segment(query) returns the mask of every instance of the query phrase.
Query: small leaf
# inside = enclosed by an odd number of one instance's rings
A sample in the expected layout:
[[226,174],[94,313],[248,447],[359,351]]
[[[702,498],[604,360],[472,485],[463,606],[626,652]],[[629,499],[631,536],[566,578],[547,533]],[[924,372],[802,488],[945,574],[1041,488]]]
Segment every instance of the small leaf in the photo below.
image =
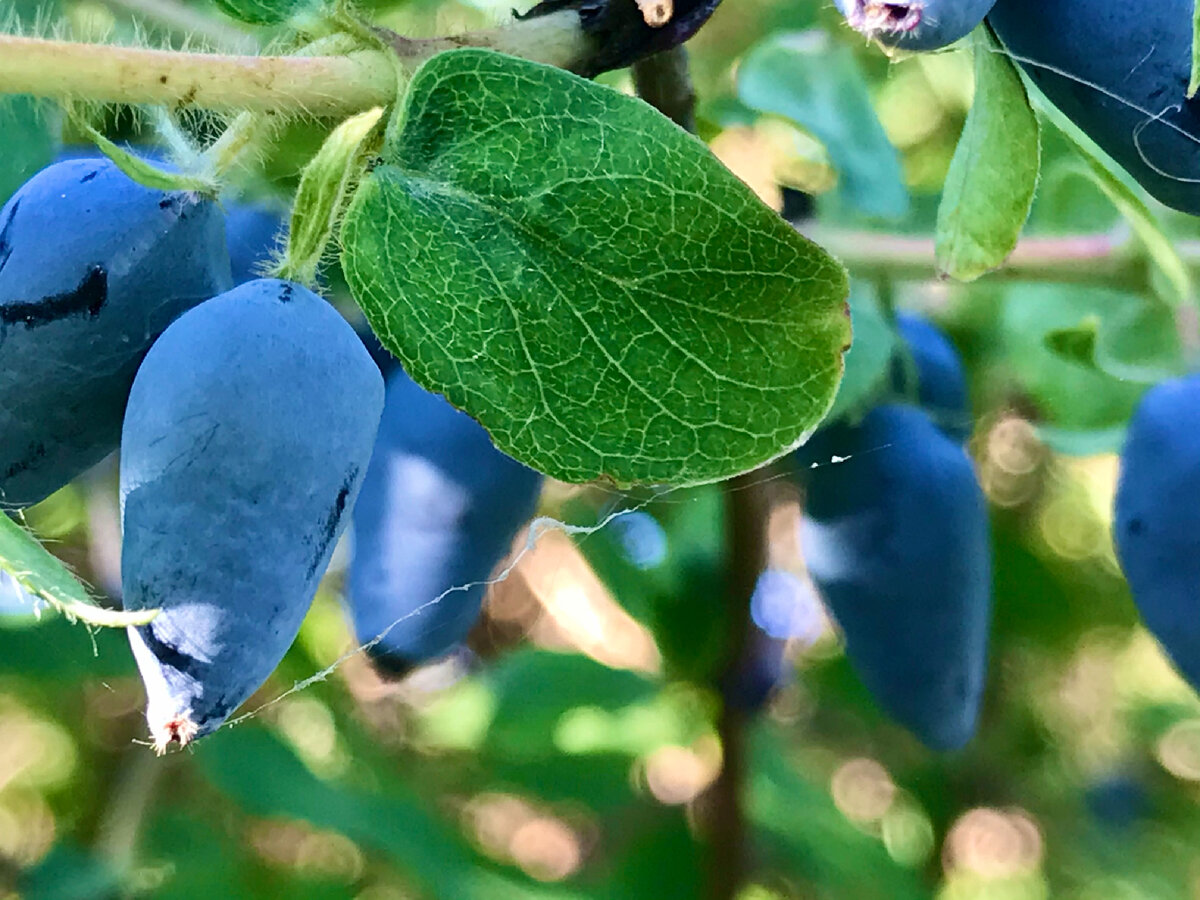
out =
[[163,191],[184,191],[216,196],[219,186],[211,180],[161,168],[152,161],[138,156],[108,139],[80,117],[75,116],[73,124],[87,135],[108,158],[130,179],[148,188]]
[[721,480],[783,455],[817,426],[834,399],[850,330],[845,308],[846,276],[841,266],[768,209],[697,140],[637,99],[548,66],[474,49],[441,53],[419,69],[386,137],[382,163],[360,185],[342,225],[343,265],[351,289],[379,338],[421,385],[443,394],[486,426],[501,450],[559,480],[687,485]]
[[1016,246],[1022,228],[1029,214],[1038,177],[1040,156],[1039,126],[1015,64],[1000,50],[985,29],[978,30],[974,41],[975,97],[948,171],[938,214],[936,234],[936,260],[939,271],[960,281],[971,281],[1002,264]]
[[773,36],[750,50],[738,68],[737,83],[738,99],[758,111],[782,116],[821,140],[840,177],[836,193],[847,206],[869,216],[887,219],[900,219],[908,212],[909,200],[898,153],[887,137],[875,113],[864,77],[850,48],[833,44],[819,31]]
[[1062,358],[1089,367],[1095,366],[1095,353],[1100,323],[1099,318],[1093,315],[1085,317],[1079,324],[1067,328],[1055,329],[1047,332],[1043,340],[1048,348]]
[[51,104],[25,95],[0,96],[0,133],[3,137],[3,150],[0,154],[0,206],[26,181],[42,168],[52,162],[60,147],[59,137],[61,126]]
[[1193,4],[1192,34],[1193,32],[1191,71],[1186,95],[1187,99],[1192,99],[1200,88],[1200,1]]
[[22,588],[42,599],[68,616],[95,626],[110,627],[122,627],[147,624],[159,610],[150,610],[128,613],[102,608],[93,603],[85,587],[51,554],[28,532],[5,515],[0,513],[0,568],[12,575]]
[[292,211],[285,260],[276,274],[280,277],[306,284],[312,284],[325,249],[330,241],[352,186],[359,180],[365,167],[365,146],[383,115],[383,107],[377,107],[347,119],[333,131],[303,171]]

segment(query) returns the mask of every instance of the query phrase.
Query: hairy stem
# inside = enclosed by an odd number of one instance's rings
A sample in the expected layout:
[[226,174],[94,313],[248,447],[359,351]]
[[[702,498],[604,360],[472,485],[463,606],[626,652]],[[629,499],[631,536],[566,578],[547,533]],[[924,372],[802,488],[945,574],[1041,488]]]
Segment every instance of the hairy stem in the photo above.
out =
[[397,90],[395,67],[383,51],[361,51],[344,56],[257,57],[178,52],[0,35],[0,93],[22,93],[51,98],[168,105],[175,108],[194,106],[220,111],[247,110],[281,114],[300,113],[321,116],[342,116],[393,101]]
[[[206,108],[221,112],[241,111],[344,117],[393,102],[398,95],[396,59],[382,49],[350,52],[266,57],[171,51],[0,35],[0,94],[28,94],[48,98]],[[418,41],[381,31],[382,42],[390,45],[402,67],[413,68],[440,51],[462,47],[483,47],[570,69],[592,50],[575,11],[569,9],[488,31]]]

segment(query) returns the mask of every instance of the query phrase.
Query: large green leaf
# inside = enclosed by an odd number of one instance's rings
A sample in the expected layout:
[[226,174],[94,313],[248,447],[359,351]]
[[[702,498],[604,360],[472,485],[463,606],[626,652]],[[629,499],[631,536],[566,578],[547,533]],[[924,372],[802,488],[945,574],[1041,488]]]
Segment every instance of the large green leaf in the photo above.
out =
[[758,111],[785,117],[821,140],[838,172],[837,196],[847,206],[868,216],[890,219],[901,218],[908,212],[909,202],[899,155],[888,139],[874,111],[866,83],[850,48],[829,43],[820,32],[774,35],[751,50],[738,68],[738,99]]
[[974,43],[975,97],[948,172],[938,215],[936,235],[936,260],[940,272],[962,281],[969,281],[1002,264],[1015,247],[1031,207],[1039,171],[1040,147],[1038,123],[1015,65],[1000,51],[985,30],[979,30]]
[[503,450],[549,475],[572,483],[605,478],[617,483],[695,484],[720,480],[779,457],[816,427],[834,399],[850,330],[845,310],[846,278],[841,266],[769,210],[698,141],[640,101],[555,68],[479,50],[457,50],[437,56],[419,70],[387,135],[382,163],[364,180],[351,204],[342,230],[343,263],[351,288],[377,334],[416,380],[480,420]]
[[95,605],[82,583],[65,568],[63,564],[41,545],[36,538],[6,515],[0,513],[0,569],[12,575],[21,587],[71,617],[97,626],[116,627],[145,624],[157,615],[158,609],[129,613],[107,609]]

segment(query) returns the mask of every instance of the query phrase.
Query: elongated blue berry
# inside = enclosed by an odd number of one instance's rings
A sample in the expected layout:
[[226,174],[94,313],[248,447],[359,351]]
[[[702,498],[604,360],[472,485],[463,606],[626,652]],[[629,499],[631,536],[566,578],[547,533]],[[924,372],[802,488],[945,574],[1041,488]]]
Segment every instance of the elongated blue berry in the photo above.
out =
[[149,726],[160,751],[173,741],[183,744],[216,728],[267,678],[291,645],[355,501],[369,461],[383,405],[383,379],[354,331],[328,303],[300,286],[276,280],[256,280],[214,298],[180,317],[155,343],[136,375],[125,418],[120,471],[123,527],[122,582],[126,609],[163,609],[151,623],[128,632],[147,692]]
[[354,518],[354,554],[349,573],[348,597],[359,641],[373,642],[368,651],[379,666],[396,674],[444,654],[463,640],[479,615],[487,577],[508,552],[517,531],[534,513],[543,477],[497,450],[483,427],[440,397],[421,388],[400,368],[388,377],[387,394],[378,440]]
[[0,507],[23,507],[39,501],[117,448],[125,404],[138,364],[155,338],[182,312],[231,286],[222,214],[214,202],[189,193],[157,191],[134,183],[106,159],[77,159],[51,165],[25,184],[0,211]]

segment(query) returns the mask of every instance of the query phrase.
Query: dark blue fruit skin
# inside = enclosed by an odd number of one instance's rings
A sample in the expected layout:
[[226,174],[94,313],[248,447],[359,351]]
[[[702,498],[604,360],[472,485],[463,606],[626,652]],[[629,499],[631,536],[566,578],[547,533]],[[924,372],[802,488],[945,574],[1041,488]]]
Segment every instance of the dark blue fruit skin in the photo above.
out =
[[[956,349],[943,332],[927,320],[913,313],[903,312],[897,314],[896,323],[898,331],[907,348],[917,379],[915,394],[917,402],[945,432],[960,441],[965,441],[971,431],[971,419],[969,399],[964,369]],[[898,355],[893,361],[893,388],[901,393],[909,394],[907,361]]]
[[[516,532],[533,515],[544,478],[496,449],[483,427],[439,396],[422,389],[399,367],[388,376],[386,401],[376,446],[354,516],[354,552],[349,569],[347,597],[359,641],[366,643],[387,632],[368,652],[380,667],[397,675],[446,653],[463,640],[479,616],[486,581],[499,561],[507,555]],[[455,590],[438,600],[446,591],[474,583],[468,590]]]
[[128,631],[148,695],[147,717],[158,746],[211,732],[266,679],[291,645],[357,497],[372,451],[383,404],[383,379],[353,330],[331,305],[301,286],[274,280],[257,280],[224,293],[180,317],[156,342],[137,373],[124,423],[120,469],[123,530],[122,581],[126,609],[163,608],[149,625]]
[[1144,623],[1193,687],[1200,687],[1200,373],[1160,383],[1145,394],[1129,424],[1122,451],[1115,503],[1114,535],[1117,554]]
[[226,226],[227,240],[234,284],[241,284],[259,277],[261,266],[270,263],[283,245],[285,234],[283,220],[278,213],[262,205],[240,202],[226,203]]
[[1200,184],[1177,179],[1200,179],[1200,108],[1196,100],[1185,99],[1191,64],[1193,0],[1159,0],[1137,4],[1112,0],[999,0],[987,19],[1011,53],[1040,64],[1020,63],[1027,73],[1053,103],[1163,204],[1194,214],[1200,213]]
[[[964,447],[937,428],[923,411],[909,406],[887,405],[874,408],[857,426],[837,425],[820,433],[802,449],[801,461],[821,460],[827,464],[802,472],[807,494],[801,544],[809,571],[844,633],[849,660],[881,707],[932,749],[954,749],[964,744],[974,732],[984,682],[991,601],[991,560],[987,506]],[[828,465],[833,454],[848,460]]]
[[983,21],[996,0],[913,0],[909,2],[882,2],[878,0],[833,0],[851,26],[886,46],[913,51],[930,51],[943,48],[966,36]]
[[215,203],[192,194],[152,190],[133,183],[108,160],[82,159],[52,164],[26,183],[0,211],[0,507],[24,507],[44,498],[117,448],[126,399],[139,362],[154,339],[181,313],[231,286],[221,210]]

